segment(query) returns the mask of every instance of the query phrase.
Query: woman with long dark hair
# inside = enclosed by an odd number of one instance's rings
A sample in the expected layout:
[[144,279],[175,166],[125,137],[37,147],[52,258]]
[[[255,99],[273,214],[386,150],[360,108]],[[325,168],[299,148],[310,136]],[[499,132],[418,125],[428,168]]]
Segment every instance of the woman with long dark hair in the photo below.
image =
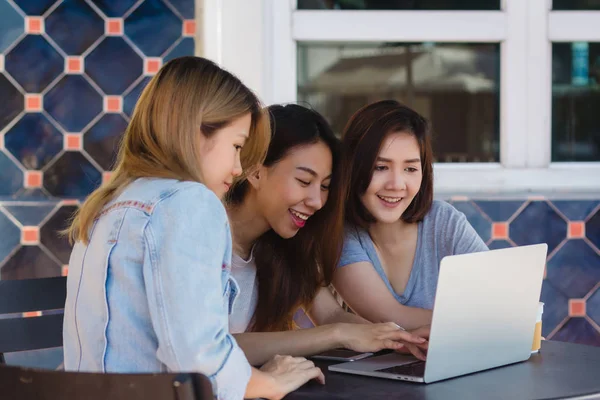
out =
[[[344,227],[343,206],[344,190],[339,166],[340,143],[323,117],[314,111],[298,105],[276,105],[268,108],[271,119],[272,136],[265,161],[229,192],[226,199],[229,218],[232,226],[234,253],[232,264],[232,274],[240,286],[240,296],[234,305],[230,320],[230,329],[252,364],[260,364],[275,354],[312,355],[335,347],[344,347],[359,351],[376,351],[384,348],[397,349],[403,346],[402,341],[421,344],[423,340],[403,330],[394,323],[369,324],[366,320],[343,310],[328,288],[341,253]],[[295,312],[301,307],[318,327],[309,329],[293,330]]]

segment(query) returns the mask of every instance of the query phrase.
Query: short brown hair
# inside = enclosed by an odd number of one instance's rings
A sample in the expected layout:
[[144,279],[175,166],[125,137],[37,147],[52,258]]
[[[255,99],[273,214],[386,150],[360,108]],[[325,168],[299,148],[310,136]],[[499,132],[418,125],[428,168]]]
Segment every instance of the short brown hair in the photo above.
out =
[[423,178],[417,195],[401,217],[403,221],[410,223],[422,221],[431,206],[433,199],[433,157],[428,123],[425,118],[410,108],[394,100],[384,100],[366,106],[357,111],[350,119],[343,132],[342,141],[343,156],[342,165],[347,188],[346,213],[346,221],[353,225],[365,229],[376,220],[362,203],[360,198],[366,191],[372,179],[375,163],[383,142],[388,135],[392,133],[402,132],[411,134],[416,138],[419,145]]

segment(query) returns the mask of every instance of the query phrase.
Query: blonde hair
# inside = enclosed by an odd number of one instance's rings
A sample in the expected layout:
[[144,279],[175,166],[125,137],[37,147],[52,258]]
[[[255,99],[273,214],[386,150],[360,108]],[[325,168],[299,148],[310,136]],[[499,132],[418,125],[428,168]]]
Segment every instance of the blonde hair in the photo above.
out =
[[261,164],[266,154],[270,138],[269,116],[254,93],[236,77],[207,59],[192,56],[174,59],[165,64],[146,86],[138,101],[119,148],[116,167],[110,180],[91,194],[74,216],[70,226],[65,232],[71,241],[81,241],[87,244],[89,240],[89,232],[99,212],[124,188],[134,180],[143,177],[153,177],[202,182],[202,175],[197,158],[199,153],[199,135],[210,136],[236,119],[250,113],[252,118],[249,137],[241,153],[241,162],[244,169]]

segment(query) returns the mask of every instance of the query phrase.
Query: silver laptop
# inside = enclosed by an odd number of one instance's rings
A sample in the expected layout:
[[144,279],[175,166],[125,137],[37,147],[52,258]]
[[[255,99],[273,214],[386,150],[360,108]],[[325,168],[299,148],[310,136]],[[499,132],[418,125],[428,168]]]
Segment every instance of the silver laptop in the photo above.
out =
[[530,357],[547,252],[547,244],[539,244],[461,255],[442,258],[433,314],[427,361],[420,361],[412,356],[395,353],[329,366],[330,371],[408,381],[429,383],[526,360]]

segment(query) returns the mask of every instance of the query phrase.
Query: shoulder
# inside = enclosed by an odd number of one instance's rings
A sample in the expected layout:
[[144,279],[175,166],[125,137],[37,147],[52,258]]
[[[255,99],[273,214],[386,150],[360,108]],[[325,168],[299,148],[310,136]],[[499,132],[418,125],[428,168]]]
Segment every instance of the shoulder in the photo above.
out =
[[156,191],[151,201],[152,206],[150,213],[152,219],[162,218],[169,218],[172,222],[179,221],[192,223],[197,222],[199,218],[204,222],[217,222],[224,223],[227,221],[227,217],[224,206],[217,196],[203,184],[197,182],[168,180],[171,182],[162,182],[160,186],[160,190]]
[[344,242],[354,242],[361,243],[370,238],[368,232],[361,228],[356,226],[347,224],[344,229]]
[[458,210],[452,205],[445,201],[439,200],[434,200],[428,213],[426,214],[425,219],[437,224],[444,222],[456,221],[465,216],[464,214]]

